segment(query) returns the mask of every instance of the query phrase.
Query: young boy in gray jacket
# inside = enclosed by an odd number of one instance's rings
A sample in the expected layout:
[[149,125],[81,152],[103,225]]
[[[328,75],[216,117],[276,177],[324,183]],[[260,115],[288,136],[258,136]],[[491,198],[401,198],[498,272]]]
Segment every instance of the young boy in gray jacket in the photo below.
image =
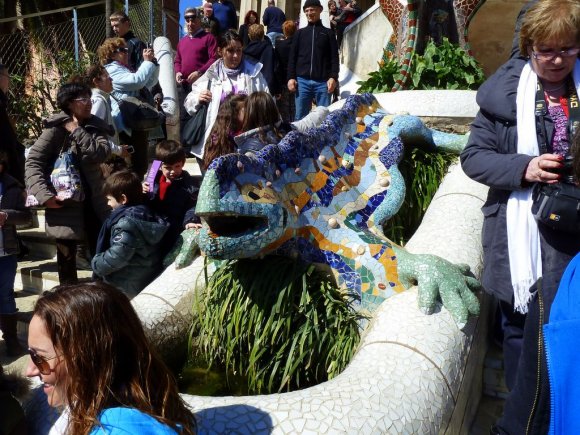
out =
[[169,226],[167,222],[152,211],[143,203],[144,199],[140,180],[136,174],[126,169],[112,174],[105,182],[104,192],[113,211],[102,227],[98,239],[96,253],[92,261],[92,267],[95,276],[110,284],[115,286],[131,298],[135,296],[144,288],[161,272],[162,260],[160,249],[160,243]]

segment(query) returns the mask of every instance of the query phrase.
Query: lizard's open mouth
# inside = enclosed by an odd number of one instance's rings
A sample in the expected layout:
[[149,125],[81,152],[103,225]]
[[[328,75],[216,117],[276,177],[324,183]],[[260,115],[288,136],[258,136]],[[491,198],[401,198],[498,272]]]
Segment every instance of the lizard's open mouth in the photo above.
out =
[[265,229],[268,224],[268,219],[264,216],[255,216],[233,215],[216,214],[203,216],[201,218],[209,228],[210,235],[221,237],[233,237],[238,235]]

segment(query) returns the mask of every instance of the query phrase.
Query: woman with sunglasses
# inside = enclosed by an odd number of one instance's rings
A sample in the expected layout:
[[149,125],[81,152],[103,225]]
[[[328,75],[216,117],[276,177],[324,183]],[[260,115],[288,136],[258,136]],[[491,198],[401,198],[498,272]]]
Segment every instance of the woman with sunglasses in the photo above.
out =
[[[63,111],[48,118],[44,123],[44,128],[41,135],[29,150],[25,165],[26,185],[30,194],[34,195],[39,204],[45,207],[46,233],[56,239],[59,283],[72,283],[77,281],[76,248],[79,241],[86,241],[90,251],[94,255],[100,227],[111,211],[106,198],[102,193],[103,177],[100,166],[111,157],[111,149],[108,136],[114,133],[113,129],[103,120],[91,114],[91,90],[87,85],[75,82],[62,85],[57,94],[57,106]],[[71,149],[77,167],[83,179],[84,200],[80,201],[58,196],[51,181],[51,172],[60,153]]]
[[[461,155],[462,167],[468,176],[490,187],[487,200],[482,209],[484,216],[482,239],[484,251],[484,266],[482,281],[485,288],[499,300],[502,317],[504,361],[507,387],[512,391],[506,404],[505,415],[498,426],[499,433],[544,433],[549,412],[544,403],[538,405],[535,394],[542,387],[536,383],[537,358],[527,353],[528,342],[522,340],[529,323],[525,316],[531,298],[542,298],[545,311],[542,315],[547,322],[551,297],[554,293],[565,266],[580,249],[580,237],[553,229],[535,220],[531,213],[533,186],[539,183],[552,184],[566,180],[562,173],[565,159],[570,156],[573,126],[580,121],[577,99],[580,92],[580,63],[577,58],[580,51],[580,2],[576,0],[540,0],[527,11],[522,22],[519,38],[521,57],[508,60],[479,90],[477,96],[480,111],[472,125],[468,145]],[[540,277],[541,281],[537,297],[532,286]]]
[[100,62],[105,68],[113,81],[113,91],[109,94],[113,97],[111,102],[113,118],[120,138],[121,143],[132,145],[134,149],[132,156],[132,168],[141,178],[146,174],[148,163],[148,146],[149,132],[132,130],[127,127],[121,115],[118,102],[129,96],[136,97],[143,92],[149,92],[158,81],[159,70],[152,47],[143,50],[143,61],[136,71],[132,71],[129,66],[129,51],[126,42],[123,38],[107,38],[97,51]]
[[220,105],[230,94],[250,94],[257,91],[269,92],[267,83],[261,72],[263,65],[259,62],[255,62],[243,56],[241,36],[234,30],[230,30],[218,39],[218,52],[221,58],[211,65],[204,75],[192,85],[192,90],[185,99],[185,109],[193,117],[204,104],[209,104],[206,117],[204,138],[192,146],[191,151],[197,158],[203,161],[206,142],[217,116]]
[[195,419],[179,396],[175,380],[146,337],[139,318],[125,295],[113,287],[99,282],[58,287],[38,298],[29,327],[28,343],[31,360],[26,369],[27,377],[39,377],[49,405],[64,410],[55,424],[61,434],[180,434],[193,435],[195,431]]

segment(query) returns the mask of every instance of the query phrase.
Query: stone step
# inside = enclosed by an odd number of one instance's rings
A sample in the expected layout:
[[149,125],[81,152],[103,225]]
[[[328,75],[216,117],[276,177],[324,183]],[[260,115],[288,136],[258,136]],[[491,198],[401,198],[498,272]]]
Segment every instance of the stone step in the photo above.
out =
[[[48,290],[59,284],[57,263],[54,258],[44,259],[34,259],[34,258],[19,262],[17,272],[14,289],[20,289],[33,294],[41,294],[43,291]],[[93,272],[89,270],[78,270],[77,274],[79,278],[90,278]]]
[[29,250],[29,256],[36,259],[44,258],[46,259],[55,257],[56,251],[55,239],[47,235],[43,227],[41,228],[31,228],[18,231],[18,234],[23,243]]

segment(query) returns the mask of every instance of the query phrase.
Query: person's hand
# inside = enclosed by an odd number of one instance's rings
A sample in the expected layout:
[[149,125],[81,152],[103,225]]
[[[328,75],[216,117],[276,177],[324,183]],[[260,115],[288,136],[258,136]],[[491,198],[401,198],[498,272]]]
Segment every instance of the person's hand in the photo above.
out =
[[330,78],[329,80],[328,78],[327,85],[328,93],[333,93],[336,88],[337,84],[337,82],[334,78]]
[[146,61],[153,61],[154,57],[155,57],[154,52],[152,48],[147,48],[143,50],[143,59]]
[[42,205],[46,208],[62,208],[62,204],[58,201],[56,197],[52,197],[45,201],[46,202]]
[[193,71],[187,78],[187,82],[191,84],[195,82],[202,74],[198,71]]
[[555,154],[546,153],[533,158],[529,163],[524,174],[524,180],[528,182],[541,182],[549,184],[553,184],[558,182],[560,178],[560,174],[555,173],[554,170],[563,167],[562,163],[563,157]]
[[287,84],[288,90],[293,93],[296,92],[297,88],[297,81],[294,79],[290,79]]
[[146,194],[149,193],[150,189],[150,186],[148,182],[143,182],[142,185],[142,193]]
[[154,95],[153,99],[156,106],[157,110],[161,111],[161,104],[163,100],[163,95],[160,93],[158,93]]
[[208,103],[212,101],[212,95],[210,90],[204,89],[199,95],[199,102],[202,103]]
[[200,229],[202,228],[202,224],[198,223],[189,223],[185,225],[185,229]]
[[121,145],[121,152],[120,157],[125,158],[131,157],[130,156],[130,151],[129,153],[130,146],[128,145]]
[[64,126],[67,131],[71,133],[76,129],[79,125],[77,118],[73,115],[72,119],[69,119],[69,120],[65,122]]
[[2,211],[0,211],[0,228],[3,227],[6,222],[7,218],[8,218],[8,214],[6,212]]
[[180,84],[183,82],[183,76],[181,72],[177,72],[175,78],[177,83]]

